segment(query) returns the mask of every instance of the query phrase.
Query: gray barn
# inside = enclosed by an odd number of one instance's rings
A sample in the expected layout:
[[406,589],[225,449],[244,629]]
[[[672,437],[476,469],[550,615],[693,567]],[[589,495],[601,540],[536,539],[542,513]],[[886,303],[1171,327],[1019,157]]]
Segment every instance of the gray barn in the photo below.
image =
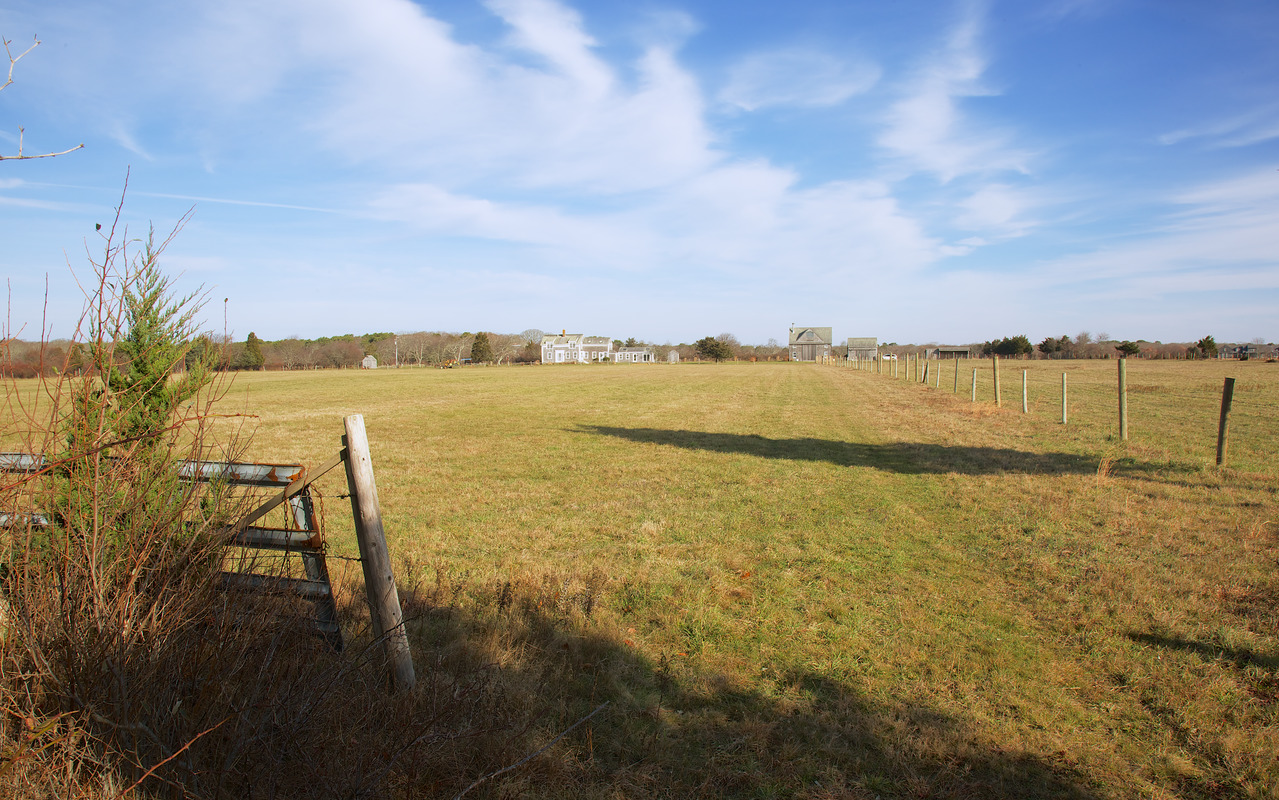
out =
[[831,327],[799,327],[791,326],[789,340],[790,361],[807,361],[814,362],[830,356],[833,339]]

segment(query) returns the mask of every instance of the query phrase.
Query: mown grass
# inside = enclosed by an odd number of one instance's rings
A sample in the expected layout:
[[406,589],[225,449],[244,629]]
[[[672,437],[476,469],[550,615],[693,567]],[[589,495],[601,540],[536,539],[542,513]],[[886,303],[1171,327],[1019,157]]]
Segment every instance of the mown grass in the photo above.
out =
[[[959,394],[944,371],[941,391],[871,373],[795,364],[561,367],[260,374],[240,377],[222,408],[257,415],[250,455],[265,461],[318,463],[337,450],[343,414],[363,413],[419,670],[438,664],[491,665],[509,703],[531,722],[507,752],[530,752],[607,699],[610,706],[546,754],[469,795],[549,797],[970,797],[1271,797],[1279,784],[1279,583],[1276,579],[1277,365],[1129,363],[1131,441],[1117,441],[1113,362],[1003,363],[1003,410],[989,403],[989,362],[983,362],[978,404],[968,402],[971,365],[962,365]],[[1221,377],[1238,375],[1229,467],[1212,467]],[[325,511],[334,555],[355,555],[341,481],[325,479]],[[1060,373],[1070,372],[1071,423],[1060,426]],[[1020,413],[1021,366],[1030,369],[1032,414]],[[504,766],[476,759],[454,786]]]

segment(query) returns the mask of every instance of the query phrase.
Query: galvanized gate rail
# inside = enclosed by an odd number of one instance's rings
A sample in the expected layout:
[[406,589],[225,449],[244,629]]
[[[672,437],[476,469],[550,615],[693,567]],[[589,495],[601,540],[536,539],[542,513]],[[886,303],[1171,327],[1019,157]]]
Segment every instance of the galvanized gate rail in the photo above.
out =
[[[295,578],[246,572],[224,571],[218,575],[221,588],[296,595],[314,603],[316,630],[338,651],[343,645],[332,587],[326,563],[323,536],[309,486],[343,461],[343,452],[309,474],[303,465],[257,464],[234,462],[182,462],[179,466],[179,476],[191,480],[240,486],[281,487],[280,491],[224,531],[227,544],[245,548],[299,554],[306,578]],[[284,528],[268,527],[254,524],[285,502],[289,504],[293,526]]]
[[[303,465],[184,461],[178,464],[179,477],[200,482],[219,481],[231,486],[280,487],[280,491],[224,531],[226,544],[246,548],[296,554],[300,556],[306,578],[292,578],[246,572],[222,571],[218,577],[220,588],[296,595],[314,604],[316,631],[336,649],[341,650],[343,642],[326,561],[323,536],[310,488],[310,484],[343,462],[345,450],[310,474]],[[43,454],[0,453],[0,473],[39,474],[52,466]],[[273,510],[288,502],[293,527],[270,527],[255,524]],[[38,513],[23,516],[0,513],[0,527],[27,523],[40,527],[50,526],[48,515]]]
[[[343,447],[334,457],[309,473],[303,465],[183,461],[178,466],[180,478],[205,482],[221,481],[231,485],[277,488],[281,490],[224,531],[227,545],[300,554],[305,571],[305,579],[240,572],[221,572],[218,579],[222,588],[297,595],[314,603],[316,629],[338,650],[344,645],[326,563],[323,536],[309,486],[340,464],[344,464],[374,637],[382,642],[392,691],[409,691],[415,684],[415,671],[386,541],[363,416],[355,414],[344,417]],[[52,466],[43,455],[0,453],[0,472],[38,474]],[[258,521],[286,502],[290,505],[292,527],[278,528],[257,525]],[[29,524],[50,525],[48,516],[33,513],[22,520]],[[0,514],[0,526],[20,521]]]

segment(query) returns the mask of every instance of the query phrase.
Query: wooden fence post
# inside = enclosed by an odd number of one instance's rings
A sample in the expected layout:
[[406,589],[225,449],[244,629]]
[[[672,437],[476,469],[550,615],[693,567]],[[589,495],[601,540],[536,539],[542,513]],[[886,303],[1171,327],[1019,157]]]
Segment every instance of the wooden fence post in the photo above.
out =
[[997,354],[992,354],[993,374],[994,392],[995,406],[1002,407],[999,370],[999,359]]
[[1231,409],[1236,378],[1226,377],[1224,381],[1221,404],[1216,459],[1216,465],[1224,465],[1227,454],[1227,446],[1229,417]]
[[1118,393],[1120,438],[1125,442],[1128,438],[1128,421],[1126,387],[1126,358],[1121,357],[1118,361]]
[[955,363],[954,386],[953,393],[957,393],[959,380],[960,359],[957,356],[955,359]]
[[977,368],[974,368],[972,375],[972,394],[971,398],[972,402],[976,402],[977,384]]
[[1027,376],[1027,370],[1023,369],[1022,392],[1022,407],[1023,413],[1028,413],[1028,399]]
[[1062,372],[1062,390],[1061,394],[1062,410],[1062,424],[1066,425],[1068,421],[1067,383],[1067,372]]
[[374,635],[382,640],[390,674],[393,692],[410,691],[415,683],[415,672],[386,543],[363,416],[357,414],[345,417],[346,469],[357,538],[359,546]]
[[925,385],[928,383],[930,363],[928,361],[924,361],[923,368],[923,376],[922,381]]

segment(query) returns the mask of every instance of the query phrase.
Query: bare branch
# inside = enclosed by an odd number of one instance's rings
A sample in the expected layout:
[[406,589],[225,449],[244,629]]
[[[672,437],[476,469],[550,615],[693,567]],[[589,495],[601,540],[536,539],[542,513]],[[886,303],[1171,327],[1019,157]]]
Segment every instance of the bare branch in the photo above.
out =
[[[6,81],[0,87],[0,92],[13,83],[13,74],[16,64],[20,60],[41,44],[39,38],[33,37],[33,44],[16,56],[13,55],[11,48],[12,41],[0,37],[9,62]],[[27,155],[23,153],[23,142],[24,128],[19,126],[19,140],[17,156],[6,156],[0,153],[0,161],[7,160],[24,160],[53,157],[63,155],[85,147],[83,143],[63,151]]]

